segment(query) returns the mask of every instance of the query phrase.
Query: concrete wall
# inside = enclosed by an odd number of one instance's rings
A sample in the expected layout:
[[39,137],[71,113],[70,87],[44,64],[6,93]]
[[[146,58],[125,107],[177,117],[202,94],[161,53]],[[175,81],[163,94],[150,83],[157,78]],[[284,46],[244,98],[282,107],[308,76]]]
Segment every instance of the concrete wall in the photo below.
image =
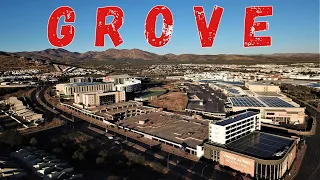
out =
[[266,84],[267,85],[261,84],[261,85],[246,83],[245,86],[250,90],[256,92],[281,92],[281,91],[279,87],[279,86],[268,85]]

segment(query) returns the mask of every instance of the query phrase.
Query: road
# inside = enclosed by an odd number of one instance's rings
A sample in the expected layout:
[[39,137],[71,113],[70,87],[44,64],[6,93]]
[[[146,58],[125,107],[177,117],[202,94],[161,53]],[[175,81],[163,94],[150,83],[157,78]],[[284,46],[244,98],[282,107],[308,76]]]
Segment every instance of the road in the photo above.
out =
[[[167,163],[167,158],[164,158],[168,156],[171,162],[170,169],[181,174],[188,176],[192,179],[206,179],[211,178],[228,180],[233,178],[232,176],[226,173],[215,170],[213,163],[210,160],[208,163],[203,161],[197,161],[197,162],[163,151],[159,149],[154,149],[147,151],[150,153],[143,152],[139,152],[144,155],[148,158],[152,157],[149,155],[153,153],[153,157],[158,156],[164,157],[161,161],[163,163]],[[53,107],[49,102],[47,102],[44,96],[44,92],[45,88],[38,88],[33,92],[31,94],[31,98],[32,102],[36,108],[40,111],[44,112],[49,122],[53,117],[58,117],[62,120],[70,124],[70,119],[74,120],[75,124],[82,124],[86,122],[77,117],[62,111],[56,108],[55,110],[57,113],[52,113]],[[129,137],[128,141],[138,145],[148,150],[151,147],[149,145],[135,140]],[[72,123],[71,127],[76,128],[81,126],[75,125]],[[129,148],[129,150],[135,151],[137,149]],[[203,169],[203,176],[204,178],[200,177]],[[45,107],[52,109],[50,110],[46,109]],[[45,103],[38,102],[40,101]]]
[[320,117],[317,117],[317,124],[316,131],[315,135],[306,138],[307,148],[305,156],[302,162],[301,167],[297,176],[296,177],[297,180],[319,180],[320,178]]

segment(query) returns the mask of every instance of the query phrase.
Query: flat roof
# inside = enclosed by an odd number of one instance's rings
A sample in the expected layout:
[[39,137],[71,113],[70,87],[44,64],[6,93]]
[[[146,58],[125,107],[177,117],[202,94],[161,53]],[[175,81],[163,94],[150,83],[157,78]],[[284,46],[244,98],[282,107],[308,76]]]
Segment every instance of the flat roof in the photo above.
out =
[[239,107],[266,107],[266,105],[265,105],[254,97],[231,97],[229,98],[232,104],[232,106]]
[[261,83],[257,82],[249,82],[246,84],[251,85],[259,85],[263,86],[261,85],[266,86],[276,86],[272,84]]
[[233,85],[244,85],[245,83],[244,82],[236,81],[230,81],[216,80],[200,80],[200,82],[205,83],[221,83]]
[[286,146],[288,151],[294,141],[294,140],[288,138],[261,132],[257,131],[254,132],[250,134],[230,143],[226,144],[227,149],[247,155],[265,159],[274,157],[276,153],[283,151],[285,152]]
[[254,92],[256,95],[261,96],[272,96],[281,97],[281,95],[279,93],[275,92]]
[[236,89],[232,88],[228,88],[227,91],[233,94],[240,94],[240,91]]
[[118,108],[124,108],[124,106],[131,106],[131,108],[134,104],[135,108],[137,106],[142,106],[142,103],[141,102],[133,101],[128,101],[126,102],[121,102],[112,104],[108,104],[96,107],[88,108],[88,110],[93,111],[97,111],[109,109],[114,108],[120,107]]
[[85,86],[97,85],[108,84],[113,84],[113,82],[83,82],[79,83],[69,83],[64,85],[68,87]]
[[122,74],[118,75],[110,75],[105,77],[114,78],[125,78],[132,77],[130,75],[126,74]]
[[[186,143],[189,147],[196,148],[196,146],[202,144],[204,140],[208,138],[208,127],[209,121],[205,120],[187,119],[175,114],[162,112],[158,112],[156,113],[144,114],[128,118],[128,119],[117,123],[117,124],[133,129],[140,131],[147,134],[151,135],[170,141],[174,142],[178,144]],[[139,121],[147,121],[143,124],[139,124]]]
[[249,117],[253,116],[260,113],[257,112],[249,111],[233,116],[229,117],[221,121],[214,123],[217,125],[224,126],[238,121]]
[[289,107],[295,107],[295,106],[278,97],[268,96],[262,96],[260,97],[231,97],[229,98],[232,104],[232,106],[237,107]]
[[258,97],[258,99],[262,101],[264,103],[269,107],[294,107],[293,105],[277,97]]

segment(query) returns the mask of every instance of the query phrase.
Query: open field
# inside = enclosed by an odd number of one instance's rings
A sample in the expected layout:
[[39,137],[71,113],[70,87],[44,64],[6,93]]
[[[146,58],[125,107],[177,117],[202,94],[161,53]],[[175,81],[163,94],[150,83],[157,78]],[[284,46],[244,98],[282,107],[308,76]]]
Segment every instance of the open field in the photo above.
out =
[[151,101],[151,105],[158,107],[159,107],[174,111],[181,111],[185,110],[186,107],[188,102],[188,97],[182,92],[170,92],[157,98]]

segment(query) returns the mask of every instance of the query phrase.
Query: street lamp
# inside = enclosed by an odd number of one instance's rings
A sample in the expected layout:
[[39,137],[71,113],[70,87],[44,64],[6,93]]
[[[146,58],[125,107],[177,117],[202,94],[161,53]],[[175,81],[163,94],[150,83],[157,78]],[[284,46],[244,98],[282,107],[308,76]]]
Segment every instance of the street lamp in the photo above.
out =
[[169,157],[171,153],[169,155],[168,153],[167,162],[167,168],[169,171]]
[[201,176],[202,178],[203,176],[204,169],[209,165],[207,165],[202,169]]

